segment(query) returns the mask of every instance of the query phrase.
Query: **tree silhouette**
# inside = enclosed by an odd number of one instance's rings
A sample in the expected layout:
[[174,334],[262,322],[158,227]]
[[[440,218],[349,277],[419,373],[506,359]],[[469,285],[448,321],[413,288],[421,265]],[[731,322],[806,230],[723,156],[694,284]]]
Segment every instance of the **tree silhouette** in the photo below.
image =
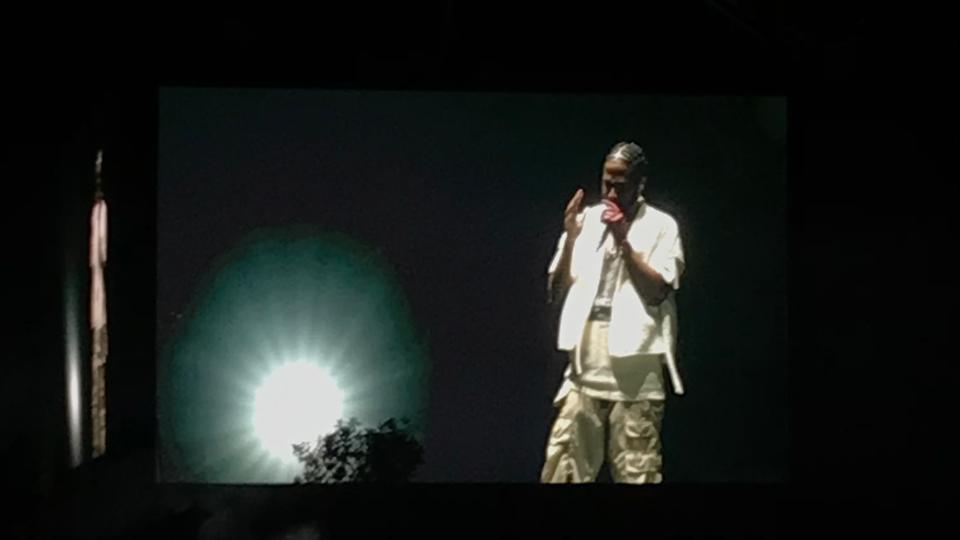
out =
[[304,443],[293,445],[293,453],[304,466],[304,473],[295,478],[295,483],[383,482],[388,483],[406,482],[423,462],[423,447],[409,431],[409,422],[405,420],[398,421],[391,418],[375,428],[364,428],[357,419],[353,418],[346,422],[339,420],[333,432],[319,438],[316,444]]

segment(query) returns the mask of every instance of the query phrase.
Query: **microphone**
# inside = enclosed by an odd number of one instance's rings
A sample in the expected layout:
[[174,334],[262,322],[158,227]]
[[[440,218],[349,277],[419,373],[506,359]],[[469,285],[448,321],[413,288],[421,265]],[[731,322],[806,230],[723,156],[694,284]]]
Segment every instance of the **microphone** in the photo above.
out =
[[[621,208],[619,204],[614,200],[605,198],[601,201],[606,205],[612,205],[622,212],[625,219],[631,222],[637,211],[645,202],[643,198],[639,198],[636,205],[626,209]],[[599,243],[596,249],[599,250],[612,232],[610,223],[605,223],[606,226]]]
[[[609,223],[605,223],[605,229],[601,237],[596,250],[598,250],[601,248],[612,231]],[[604,213],[609,210],[609,204],[612,204],[616,206],[616,203],[609,199],[605,198],[601,201],[606,207],[607,205],[607,210],[604,210]],[[601,219],[603,219],[602,214],[601,215]]]

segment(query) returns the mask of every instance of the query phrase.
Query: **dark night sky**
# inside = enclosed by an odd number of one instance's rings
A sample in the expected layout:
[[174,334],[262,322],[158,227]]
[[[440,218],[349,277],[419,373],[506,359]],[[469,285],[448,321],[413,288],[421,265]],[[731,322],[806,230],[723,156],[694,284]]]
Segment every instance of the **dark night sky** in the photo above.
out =
[[559,383],[564,358],[553,352],[553,317],[544,304],[544,271],[561,228],[562,206],[579,185],[595,195],[602,155],[617,139],[635,140],[646,148],[654,168],[647,198],[678,218],[688,263],[680,294],[680,360],[689,395],[669,403],[664,446],[670,481],[767,481],[784,479],[787,470],[786,329],[786,110],[782,98],[607,95],[339,92],[295,90],[169,88],[160,93],[158,172],[158,338],[162,344],[174,330],[174,314],[187,311],[202,277],[217,269],[217,259],[253,231],[295,223],[343,233],[372,248],[391,266],[410,305],[413,324],[424,336],[431,363],[426,441],[427,461],[418,478],[431,481],[536,481],[552,412],[549,402]]

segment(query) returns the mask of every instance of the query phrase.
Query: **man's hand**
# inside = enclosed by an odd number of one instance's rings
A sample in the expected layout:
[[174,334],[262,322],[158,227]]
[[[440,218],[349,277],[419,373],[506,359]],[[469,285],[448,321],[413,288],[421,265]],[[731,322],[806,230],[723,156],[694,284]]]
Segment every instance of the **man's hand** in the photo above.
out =
[[566,293],[573,281],[570,271],[570,266],[573,248],[576,240],[582,229],[582,221],[578,220],[578,216],[584,195],[583,189],[578,189],[568,203],[564,213],[564,227],[566,235],[560,258],[556,266],[550,274],[548,281],[548,298],[551,303],[563,301]]
[[615,202],[609,199],[605,199],[601,202],[606,206],[601,217],[602,222],[609,227],[615,239],[618,244],[622,243],[626,238],[629,227],[623,211]]
[[569,240],[575,239],[579,234],[582,228],[582,223],[578,222],[577,216],[580,212],[580,208],[584,195],[583,189],[578,189],[568,203],[565,210],[564,217],[564,228],[567,234]]

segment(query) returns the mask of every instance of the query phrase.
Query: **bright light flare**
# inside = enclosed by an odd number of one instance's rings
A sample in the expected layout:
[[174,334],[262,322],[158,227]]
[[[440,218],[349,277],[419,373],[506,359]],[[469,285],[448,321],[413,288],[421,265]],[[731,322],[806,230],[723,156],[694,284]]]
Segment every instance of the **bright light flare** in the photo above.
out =
[[297,461],[291,449],[293,444],[304,442],[315,443],[319,436],[331,432],[342,415],[344,398],[343,393],[329,374],[315,363],[302,361],[283,364],[268,375],[256,391],[255,396],[253,425],[258,439],[271,456],[289,463]]

